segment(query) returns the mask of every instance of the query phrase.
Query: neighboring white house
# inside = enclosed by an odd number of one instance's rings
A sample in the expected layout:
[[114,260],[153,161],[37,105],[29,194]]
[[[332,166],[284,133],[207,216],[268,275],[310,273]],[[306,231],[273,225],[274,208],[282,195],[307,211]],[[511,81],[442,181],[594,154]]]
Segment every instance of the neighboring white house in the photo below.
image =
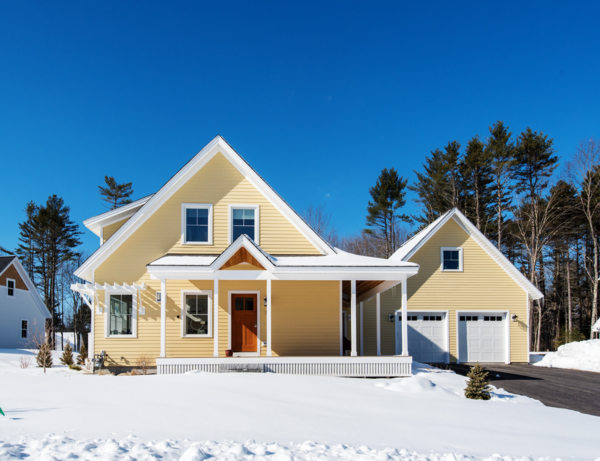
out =
[[44,335],[46,319],[52,318],[50,314],[38,292],[17,257],[13,256],[0,256],[0,348],[9,349],[32,347],[31,340],[33,334]]

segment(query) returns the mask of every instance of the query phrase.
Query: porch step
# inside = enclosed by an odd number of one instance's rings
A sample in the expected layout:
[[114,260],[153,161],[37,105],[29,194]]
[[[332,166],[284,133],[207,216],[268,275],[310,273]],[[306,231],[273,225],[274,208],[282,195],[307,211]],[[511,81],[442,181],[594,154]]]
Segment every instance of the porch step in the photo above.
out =
[[219,373],[264,373],[264,364],[244,363],[246,364],[219,364]]

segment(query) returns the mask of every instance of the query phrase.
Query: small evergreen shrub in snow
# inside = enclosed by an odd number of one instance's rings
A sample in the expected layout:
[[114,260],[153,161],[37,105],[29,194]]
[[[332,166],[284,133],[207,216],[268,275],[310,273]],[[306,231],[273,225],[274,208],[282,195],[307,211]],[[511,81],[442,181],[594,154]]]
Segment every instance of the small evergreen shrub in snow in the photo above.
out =
[[70,344],[71,343],[67,343],[64,350],[61,359],[60,357],[60,362],[64,365],[70,366],[74,364],[73,355],[73,350]]
[[50,345],[45,342],[40,345],[38,353],[36,358],[37,366],[43,368],[48,368],[52,367],[52,357]]
[[85,358],[86,360],[88,354],[87,351],[85,344],[82,340],[82,343],[78,358],[77,359],[77,364],[81,366],[84,366],[85,364]]
[[71,364],[70,366],[69,364],[69,369],[77,371],[81,371],[82,369],[81,367],[77,365]]
[[573,328],[570,332],[566,327],[560,331],[558,338],[554,340],[554,346],[557,350],[561,346],[569,343],[576,342],[585,341],[586,339],[585,335],[577,329]]
[[491,389],[489,385],[488,375],[478,362],[471,369],[467,375],[469,381],[466,389],[465,390],[465,396],[470,399],[481,400],[490,400],[491,396],[490,393]]

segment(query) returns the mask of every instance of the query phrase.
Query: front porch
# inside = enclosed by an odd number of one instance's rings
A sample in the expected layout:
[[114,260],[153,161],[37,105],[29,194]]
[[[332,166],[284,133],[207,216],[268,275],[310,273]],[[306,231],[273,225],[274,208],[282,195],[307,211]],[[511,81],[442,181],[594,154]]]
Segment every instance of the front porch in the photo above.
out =
[[194,371],[201,371],[213,373],[246,372],[271,373],[347,377],[395,377],[410,376],[412,371],[412,357],[408,356],[349,357],[339,357],[253,357],[205,358],[156,358],[157,374],[179,374]]

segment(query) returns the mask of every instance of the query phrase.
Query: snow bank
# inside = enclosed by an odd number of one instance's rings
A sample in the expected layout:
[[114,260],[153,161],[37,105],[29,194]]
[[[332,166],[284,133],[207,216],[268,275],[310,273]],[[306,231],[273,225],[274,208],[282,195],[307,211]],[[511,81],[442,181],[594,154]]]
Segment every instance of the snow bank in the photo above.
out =
[[565,368],[596,372],[600,372],[600,339],[593,339],[587,341],[575,342],[569,343],[559,347],[556,352],[548,353],[541,361],[534,364],[534,366]]

